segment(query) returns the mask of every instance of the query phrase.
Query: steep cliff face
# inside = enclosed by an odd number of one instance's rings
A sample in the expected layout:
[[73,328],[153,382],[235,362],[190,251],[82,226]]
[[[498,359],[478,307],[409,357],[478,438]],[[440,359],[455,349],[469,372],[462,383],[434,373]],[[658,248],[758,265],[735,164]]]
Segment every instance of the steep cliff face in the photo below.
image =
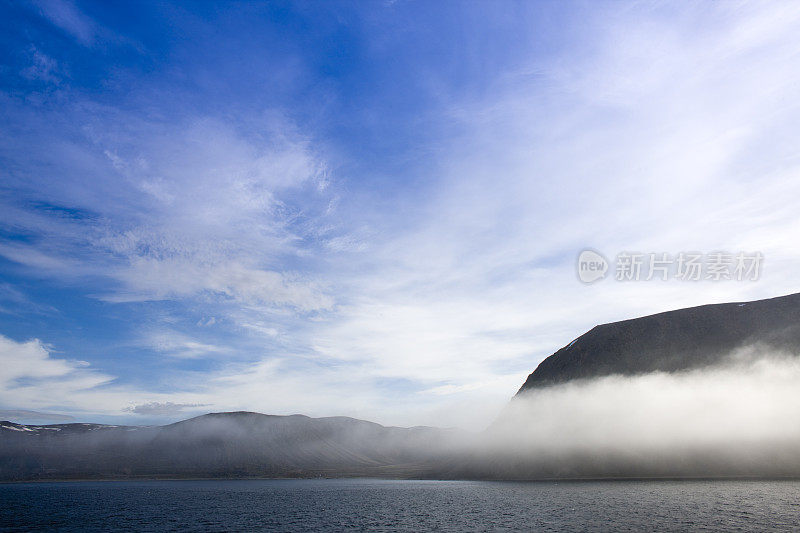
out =
[[800,354],[800,293],[757,301],[706,305],[678,310],[597,326],[547,358],[530,374],[518,393],[574,380],[611,375],[636,375],[659,371],[671,372],[705,367],[719,362],[732,351],[752,344]]

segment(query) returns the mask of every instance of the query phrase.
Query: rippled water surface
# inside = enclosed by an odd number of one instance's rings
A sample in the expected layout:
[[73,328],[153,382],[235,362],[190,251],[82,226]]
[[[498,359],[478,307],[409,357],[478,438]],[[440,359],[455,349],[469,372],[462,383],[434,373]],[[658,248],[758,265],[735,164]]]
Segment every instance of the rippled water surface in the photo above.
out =
[[748,531],[769,530],[800,531],[800,481],[642,481],[510,483],[506,482],[344,480],[227,480],[223,481],[139,481],[0,484],[0,525],[3,530],[108,530],[307,531],[375,530],[380,531],[565,531],[673,531],[677,530]]

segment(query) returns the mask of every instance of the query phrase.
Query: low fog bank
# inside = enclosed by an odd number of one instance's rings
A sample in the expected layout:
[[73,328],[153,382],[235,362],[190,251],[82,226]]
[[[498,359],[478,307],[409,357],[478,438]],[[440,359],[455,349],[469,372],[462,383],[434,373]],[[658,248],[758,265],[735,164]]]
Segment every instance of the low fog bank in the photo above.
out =
[[534,389],[513,399],[491,427],[479,434],[433,428],[394,428],[344,417],[314,419],[303,416],[272,416],[255,413],[215,413],[161,427],[124,427],[78,424],[65,424],[45,427],[10,425],[0,426],[0,479],[128,478],[133,477],[332,477],[362,476],[396,478],[492,479],[698,477],[800,477],[800,357],[752,347],[732,354],[715,367],[674,373],[652,373],[633,377],[611,376]]
[[311,418],[302,415],[276,416],[245,412],[208,414],[166,426],[138,427],[68,424],[48,426],[26,426],[10,423],[0,424],[0,479],[11,480],[34,479],[74,479],[157,478],[339,477],[358,476],[400,478],[429,477],[433,465],[446,464],[454,455],[450,446],[465,442],[460,431],[421,427],[413,428],[395,428],[345,417]]
[[800,358],[784,353],[769,352],[756,346],[730,353],[723,363],[710,368],[673,373],[654,373],[633,377],[610,376],[533,390],[515,398],[465,459],[459,476],[511,479],[562,477],[689,477],[745,476],[800,477]]

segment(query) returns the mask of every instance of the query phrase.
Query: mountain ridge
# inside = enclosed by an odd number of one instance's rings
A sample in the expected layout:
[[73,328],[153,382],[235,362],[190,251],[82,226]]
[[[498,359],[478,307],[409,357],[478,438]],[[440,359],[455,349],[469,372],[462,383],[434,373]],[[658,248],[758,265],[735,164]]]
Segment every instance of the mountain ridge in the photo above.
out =
[[243,411],[206,414],[161,426],[130,426],[78,423],[43,425],[28,425],[7,421],[0,421],[0,480],[81,479],[235,477],[424,477],[430,463],[445,453],[452,436],[461,431],[426,427],[400,428],[348,417],[311,418],[305,415],[272,415]]
[[673,310],[595,326],[542,361],[528,377],[516,394],[578,379],[586,379],[614,375],[638,375],[657,371],[668,372],[695,369],[720,363],[731,351],[750,345],[761,345],[767,348],[800,353],[800,292],[756,301],[710,304]]

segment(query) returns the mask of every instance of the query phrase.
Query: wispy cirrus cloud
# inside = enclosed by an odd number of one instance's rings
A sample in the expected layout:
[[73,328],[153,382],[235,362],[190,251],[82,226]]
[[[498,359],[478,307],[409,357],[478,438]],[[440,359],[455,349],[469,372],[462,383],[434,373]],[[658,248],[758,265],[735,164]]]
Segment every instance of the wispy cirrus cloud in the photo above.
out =
[[70,1],[65,0],[55,2],[51,1],[37,1],[33,3],[40,11],[43,16],[53,24],[74,38],[83,45],[90,46],[94,42],[97,32],[97,27],[94,21],[88,17]]
[[[245,303],[295,307],[303,312],[329,308],[333,302],[318,283],[299,272],[283,268],[284,259],[304,254],[304,225],[315,224],[306,204],[302,207],[281,200],[281,194],[306,188],[318,203],[325,203],[318,184],[325,179],[324,166],[302,142],[270,135],[258,146],[236,134],[227,124],[203,120],[184,129],[139,123],[137,131],[104,129],[104,137],[89,133],[90,144],[81,157],[104,170],[91,179],[113,180],[128,197],[107,204],[96,204],[91,183],[86,184],[82,174],[75,177],[63,210],[91,209],[95,217],[63,219],[48,210],[34,214],[12,209],[5,222],[37,232],[37,242],[8,242],[0,252],[7,258],[57,276],[74,274],[109,277],[117,283],[112,292],[100,296],[105,300],[119,302],[183,298],[207,292]],[[84,129],[94,130],[95,115],[84,120]],[[26,120],[23,112],[17,120]]]

